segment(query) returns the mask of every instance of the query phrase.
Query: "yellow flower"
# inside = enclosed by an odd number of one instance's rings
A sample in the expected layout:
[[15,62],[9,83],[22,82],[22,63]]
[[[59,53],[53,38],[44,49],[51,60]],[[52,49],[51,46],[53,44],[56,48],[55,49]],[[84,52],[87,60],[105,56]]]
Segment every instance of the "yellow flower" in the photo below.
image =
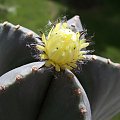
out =
[[51,65],[55,67],[56,71],[60,71],[60,69],[66,69],[66,68],[71,70],[72,69],[77,67],[77,66],[76,62],[84,60],[85,58],[86,51],[83,51],[83,48],[86,48],[89,44],[90,43],[86,42],[86,39],[80,39],[80,33],[78,32],[74,32],[70,29],[69,28],[67,23],[65,21],[64,23],[60,23],[56,24],[56,26],[51,29],[47,37],[45,37],[44,33],[42,36],[42,41],[44,44],[44,46],[40,45],[36,45],[36,48],[41,51],[44,51],[39,55],[41,59],[46,61],[45,64],[48,67],[52,66]]

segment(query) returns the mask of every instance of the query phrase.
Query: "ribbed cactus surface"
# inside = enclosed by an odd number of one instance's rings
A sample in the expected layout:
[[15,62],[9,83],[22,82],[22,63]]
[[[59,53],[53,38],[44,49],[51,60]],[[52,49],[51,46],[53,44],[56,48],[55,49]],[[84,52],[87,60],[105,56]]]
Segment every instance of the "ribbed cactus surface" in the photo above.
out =
[[[72,72],[66,69],[59,72],[57,72],[52,68],[48,68],[44,66],[44,62],[38,61],[31,55],[33,51],[28,47],[28,45],[40,42],[39,36],[37,34],[30,30],[20,26],[19,25],[15,26],[8,22],[0,23],[0,86],[0,120],[62,120],[109,120],[114,115],[120,111],[120,103],[119,105],[120,97],[119,91],[120,79],[119,81],[120,73],[120,65],[113,63],[108,59],[93,55],[87,56],[88,62],[82,65],[82,70],[73,70]],[[67,22],[70,26],[74,25],[75,27],[70,29],[74,31],[83,31],[82,26],[78,16],[76,16],[71,19]],[[92,118],[91,115],[91,110],[92,112]]]
[[3,73],[7,72],[12,69],[25,64],[29,63],[33,61],[35,61],[31,55],[30,49],[26,45],[31,43],[38,42],[38,40],[39,39],[35,38],[39,36],[30,30],[26,28],[22,27],[18,25],[14,26],[13,24],[6,22],[0,24],[0,57],[1,55],[0,63],[0,67],[1,67],[0,71],[0,75],[5,74]]
[[44,120],[55,119],[71,120],[75,119],[76,120],[90,120],[90,108],[88,100],[85,92],[81,85],[77,79],[74,75],[74,74],[67,70],[66,71],[62,71],[58,73],[51,69],[50,71],[49,69],[42,67],[45,64],[40,62],[35,62],[17,68],[6,73],[0,77],[1,92],[0,97],[0,110],[1,108],[0,115],[1,113],[0,118],[2,120],[14,119],[12,120],[35,120],[36,118]]

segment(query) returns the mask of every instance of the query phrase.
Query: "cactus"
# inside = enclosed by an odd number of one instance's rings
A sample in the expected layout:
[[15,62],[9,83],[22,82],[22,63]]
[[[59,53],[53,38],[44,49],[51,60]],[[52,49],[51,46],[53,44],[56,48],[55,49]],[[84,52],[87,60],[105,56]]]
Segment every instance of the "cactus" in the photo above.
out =
[[58,74],[58,73],[55,74],[53,70],[49,70],[45,68],[41,67],[45,64],[42,62],[34,62],[17,68],[8,72],[1,76],[0,80],[1,88],[2,89],[6,89],[1,92],[0,100],[1,112],[0,120],[8,120],[9,118],[17,120],[17,119],[22,120],[35,120],[36,118],[46,120],[52,119],[65,120],[71,120],[76,119],[74,120],[85,119],[90,120],[90,118],[89,114],[85,112],[90,110],[89,103],[86,95],[84,90],[80,84],[75,76],[69,71],[64,71]]
[[120,101],[119,89],[120,81],[120,77],[119,79],[120,73],[120,64],[111,62],[110,59],[108,59],[101,57],[93,55],[94,56],[88,56],[91,61],[90,61],[85,65],[83,65],[81,73],[79,74],[76,72],[73,73],[77,76],[77,77],[83,86],[88,96],[89,100],[91,104],[92,114],[92,119],[95,120],[111,120],[111,118],[119,112],[120,112],[120,105],[118,101]]
[[[119,112],[120,108],[119,102],[120,98],[119,91],[119,64],[112,63],[109,59],[106,59],[98,56],[92,55],[87,55],[88,62],[82,65],[82,71],[71,70],[73,71],[67,70],[68,69],[57,72],[52,68],[48,68],[44,66],[44,62],[36,61],[31,55],[31,50],[26,45],[40,42],[37,34],[30,30],[20,26],[19,25],[15,26],[9,23],[5,22],[2,24],[0,24],[0,57],[1,55],[0,64],[1,67],[0,72],[0,120],[57,120],[104,120],[108,120],[112,118],[112,116]],[[76,16],[71,19],[67,22],[71,26],[73,23],[74,25],[73,31],[82,31],[82,26],[78,16]],[[91,115],[91,109],[92,111],[92,118]]]
[[2,69],[0,69],[0,75],[4,74],[4,73],[9,71],[10,70],[22,65],[29,63],[36,60],[33,59],[33,57],[31,57],[31,53],[28,47],[25,46],[29,43],[38,42],[38,35],[33,32],[30,30],[25,28],[18,25],[15,26],[10,23],[6,22],[2,23],[4,24],[0,24],[0,57],[1,55],[0,65]]

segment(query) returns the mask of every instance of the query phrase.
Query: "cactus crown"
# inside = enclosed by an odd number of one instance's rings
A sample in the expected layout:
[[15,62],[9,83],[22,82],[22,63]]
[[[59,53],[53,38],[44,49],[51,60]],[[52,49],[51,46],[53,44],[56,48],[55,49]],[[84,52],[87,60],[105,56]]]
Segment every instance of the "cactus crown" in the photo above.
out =
[[42,39],[43,45],[41,45],[37,44],[36,47],[39,51],[42,51],[42,53],[38,55],[41,59],[46,61],[45,64],[45,66],[50,67],[51,65],[55,67],[56,71],[60,71],[60,69],[66,69],[66,68],[70,70],[77,67],[76,61],[77,62],[84,60],[85,58],[86,51],[83,51],[83,48],[86,48],[89,44],[90,43],[86,42],[86,39],[81,39],[80,40],[81,36],[80,32],[76,32],[76,33],[71,30],[68,25],[67,22],[61,22],[59,23],[58,23],[54,26],[52,28],[49,33],[47,37],[46,38],[44,34],[42,34]]

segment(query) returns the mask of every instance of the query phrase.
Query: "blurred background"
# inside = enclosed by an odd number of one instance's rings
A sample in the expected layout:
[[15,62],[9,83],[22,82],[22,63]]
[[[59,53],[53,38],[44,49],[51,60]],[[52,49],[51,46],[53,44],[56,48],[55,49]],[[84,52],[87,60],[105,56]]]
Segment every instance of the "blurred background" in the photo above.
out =
[[[94,40],[95,44],[93,48],[95,51],[94,55],[95,54],[108,58],[109,58],[114,62],[119,62],[120,64],[120,0],[69,0],[0,0],[0,22],[8,21],[14,24],[19,24],[32,30],[39,34],[39,31],[44,30],[49,20],[53,21],[54,22],[55,20],[64,16],[67,16],[68,19],[74,16],[75,15],[79,15],[81,19],[84,29],[85,27],[88,31],[89,36],[94,34],[93,42]],[[112,120],[120,120],[120,115],[116,115]]]

